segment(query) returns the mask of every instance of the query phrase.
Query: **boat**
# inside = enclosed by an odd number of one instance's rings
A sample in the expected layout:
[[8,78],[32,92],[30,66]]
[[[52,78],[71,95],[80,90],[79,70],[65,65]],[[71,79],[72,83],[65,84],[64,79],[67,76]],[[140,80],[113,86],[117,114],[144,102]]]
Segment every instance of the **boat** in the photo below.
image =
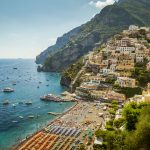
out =
[[16,70],[19,68],[15,67],[12,69]]
[[19,121],[14,121],[16,120],[12,121],[12,123],[17,123]]
[[19,104],[23,104],[23,102],[21,101],[19,102],[17,103]]
[[65,100],[61,98],[52,94],[49,94],[47,95],[39,98],[44,101],[50,101],[61,102]]
[[16,104],[12,104],[13,107],[16,107]]
[[31,105],[32,103],[32,101],[28,101],[24,103],[27,105]]
[[56,115],[61,115],[61,113],[49,112],[48,113],[48,114],[58,116]]
[[14,92],[14,89],[7,87],[8,88],[4,88],[3,91],[4,92]]
[[33,119],[34,117],[35,116],[32,115],[28,116],[28,118]]
[[36,87],[39,88],[39,86]]
[[7,100],[6,99],[3,103],[3,105],[8,105],[10,102]]
[[23,116],[19,116],[20,119],[23,119]]
[[12,83],[12,85],[16,85],[16,83]]

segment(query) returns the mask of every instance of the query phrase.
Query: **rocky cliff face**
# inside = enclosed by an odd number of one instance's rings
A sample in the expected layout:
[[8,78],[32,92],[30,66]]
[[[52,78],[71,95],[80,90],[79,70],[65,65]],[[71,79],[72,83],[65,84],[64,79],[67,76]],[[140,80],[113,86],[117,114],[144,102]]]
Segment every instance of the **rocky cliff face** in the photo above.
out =
[[69,87],[71,83],[71,79],[67,77],[62,76],[61,79],[60,84],[63,86],[65,86],[69,88]]
[[63,47],[64,45],[68,43],[71,38],[77,34],[78,34],[79,30],[80,32],[80,27],[78,27],[74,29],[60,37],[58,37],[55,45],[49,47],[36,57],[36,63],[39,64],[44,64],[45,61],[49,56],[53,55],[59,51],[59,49]]
[[148,0],[121,0],[120,2],[106,7],[90,21],[83,25],[71,31],[60,38],[57,41],[56,45],[50,47],[45,51],[38,56],[36,62],[38,63],[42,63],[43,65],[43,70],[48,71],[58,71],[56,72],[62,71],[67,68],[70,64],[72,64],[82,56],[86,54],[94,48],[96,43],[98,42],[102,43],[112,36],[120,32],[124,29],[128,28],[129,25],[133,24],[137,25],[144,26],[150,25],[150,18],[149,21],[150,15],[149,9],[150,5],[150,1]]

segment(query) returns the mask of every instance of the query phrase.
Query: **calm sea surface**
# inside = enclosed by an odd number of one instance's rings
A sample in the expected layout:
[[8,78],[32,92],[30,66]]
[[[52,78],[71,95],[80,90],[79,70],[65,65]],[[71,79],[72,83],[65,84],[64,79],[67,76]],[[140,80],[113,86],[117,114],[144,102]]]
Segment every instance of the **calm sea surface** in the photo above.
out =
[[[20,140],[31,134],[45,125],[55,117],[52,115],[48,115],[47,112],[62,112],[64,111],[73,105],[73,103],[64,103],[44,102],[40,100],[40,96],[50,93],[56,94],[58,95],[66,89],[59,84],[60,79],[60,75],[55,73],[38,73],[36,70],[36,65],[33,60],[26,60],[22,59],[8,60],[4,59],[0,61],[0,150],[6,150],[16,143]],[[2,93],[2,88],[9,87],[13,88],[16,91],[12,93]],[[2,105],[5,100],[10,100],[10,105]],[[32,101],[32,105],[26,105],[25,102],[28,101]],[[30,114],[34,116],[34,119],[29,119]],[[16,83],[16,85],[12,84]]]

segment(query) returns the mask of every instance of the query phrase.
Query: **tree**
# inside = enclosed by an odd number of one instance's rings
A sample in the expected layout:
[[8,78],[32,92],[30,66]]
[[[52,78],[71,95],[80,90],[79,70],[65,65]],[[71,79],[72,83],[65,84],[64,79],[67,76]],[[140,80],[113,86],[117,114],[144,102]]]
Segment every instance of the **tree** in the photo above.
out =
[[138,120],[139,112],[140,114],[138,107],[136,103],[133,102],[127,105],[126,106],[124,110],[123,114],[126,120],[126,129],[129,131],[135,130],[137,128],[135,126]]
[[128,148],[128,149],[135,150],[133,149],[139,150],[143,149],[144,150],[149,150],[150,146],[150,141],[149,143],[150,135],[150,106],[146,106],[142,109],[141,113],[138,123],[137,123],[135,132],[131,132],[127,137],[125,142]]
[[85,145],[81,144],[78,150],[86,150]]
[[113,123],[116,128],[121,128],[119,127],[123,126],[124,122],[125,124],[125,119],[124,118],[120,118],[115,120],[114,121]]

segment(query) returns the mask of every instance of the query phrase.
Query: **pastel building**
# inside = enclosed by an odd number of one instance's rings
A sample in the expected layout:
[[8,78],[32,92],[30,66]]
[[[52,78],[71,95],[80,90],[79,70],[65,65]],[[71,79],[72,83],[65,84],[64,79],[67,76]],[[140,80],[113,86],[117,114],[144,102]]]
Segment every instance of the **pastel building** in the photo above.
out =
[[125,77],[118,77],[116,83],[117,84],[121,87],[131,87],[132,88],[136,87],[136,80],[131,78]]

